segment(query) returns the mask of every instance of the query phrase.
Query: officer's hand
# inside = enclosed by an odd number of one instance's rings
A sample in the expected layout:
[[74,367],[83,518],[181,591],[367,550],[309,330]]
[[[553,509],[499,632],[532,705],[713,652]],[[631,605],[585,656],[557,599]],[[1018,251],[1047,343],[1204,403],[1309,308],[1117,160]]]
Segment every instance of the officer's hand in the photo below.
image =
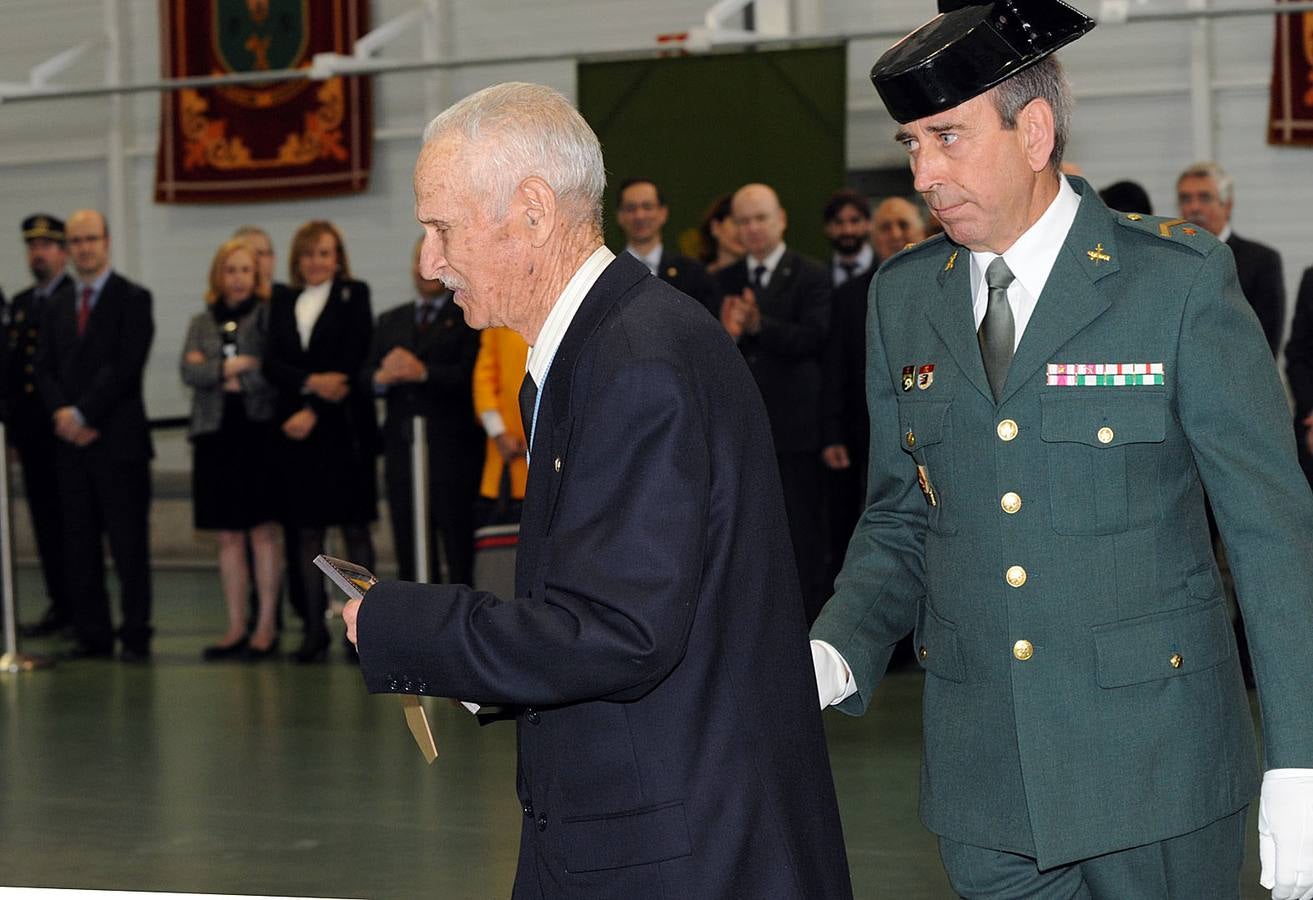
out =
[[1259,825],[1260,885],[1272,890],[1272,900],[1313,900],[1313,769],[1276,769],[1265,772],[1260,799]]

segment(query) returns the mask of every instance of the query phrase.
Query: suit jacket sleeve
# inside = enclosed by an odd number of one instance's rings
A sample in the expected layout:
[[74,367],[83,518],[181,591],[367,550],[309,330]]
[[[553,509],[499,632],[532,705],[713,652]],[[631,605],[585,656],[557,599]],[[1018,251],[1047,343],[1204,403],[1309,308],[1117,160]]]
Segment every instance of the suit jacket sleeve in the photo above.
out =
[[790,357],[821,356],[830,325],[831,287],[825,271],[809,265],[799,265],[797,274],[795,316],[788,318],[762,313],[760,330],[756,337],[762,348],[773,354]]
[[1287,374],[1294,398],[1296,415],[1299,419],[1313,413],[1313,267],[1309,267],[1303,274],[1298,292],[1290,339],[1286,347]]
[[361,667],[370,692],[396,690],[395,672],[418,676],[419,692],[494,703],[550,705],[597,699],[636,700],[661,681],[682,658],[694,613],[702,564],[704,529],[689,524],[704,520],[709,499],[709,457],[696,400],[672,366],[637,361],[601,381],[569,441],[574,450],[555,513],[544,595],[524,600],[504,600],[461,586],[381,582],[366,595],[358,620]]
[[[121,339],[115,347],[113,353],[95,373],[85,393],[71,400],[92,427],[98,427],[119,402],[134,391],[140,391],[141,381],[154,331],[151,292],[138,286],[132,286],[121,299],[123,305]],[[112,299],[103,295],[97,303],[107,302]],[[115,281],[111,275],[112,280],[107,283],[106,292]]]
[[1189,295],[1181,327],[1178,386],[1179,415],[1227,552],[1244,618],[1259,690],[1267,768],[1313,767],[1313,705],[1307,702],[1308,685],[1313,682],[1313,538],[1313,498],[1297,464],[1285,398],[1260,330],[1254,328],[1229,254],[1214,250],[1206,259]]
[[[919,605],[925,594],[924,536],[927,524],[927,506],[916,480],[915,468],[899,442],[886,437],[900,433],[897,397],[882,338],[878,305],[873,298],[867,317],[867,389],[871,434],[866,508],[856,527],[832,596],[813,626],[811,637],[832,644],[849,664],[858,691],[837,707],[846,714],[859,715],[865,711],[898,640],[914,628]],[[878,274],[870,296],[878,296]]]
[[1263,263],[1257,267],[1255,275],[1255,297],[1251,298],[1273,357],[1278,353],[1284,325],[1285,307],[1285,288],[1281,256],[1274,250],[1265,247]]

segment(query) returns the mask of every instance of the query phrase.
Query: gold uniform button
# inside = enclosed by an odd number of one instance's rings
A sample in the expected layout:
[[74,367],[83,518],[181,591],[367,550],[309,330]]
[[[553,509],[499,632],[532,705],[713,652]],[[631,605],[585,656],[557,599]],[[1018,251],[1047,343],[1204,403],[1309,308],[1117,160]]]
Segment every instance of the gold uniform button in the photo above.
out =
[[1175,669],[1179,669],[1183,664],[1183,656],[1178,653],[1173,653],[1169,660],[1170,666]]
[[1017,436],[1019,429],[1017,424],[1014,420],[1008,419],[1004,419],[998,423],[996,430],[998,437],[1005,442],[1011,441]]
[[906,445],[910,448],[915,446],[916,442],[916,438],[914,432],[909,429],[905,436]]
[[1033,656],[1034,650],[1033,644],[1030,641],[1022,639],[1015,642],[1012,651],[1014,658],[1020,661],[1024,661],[1028,660]]
[[1027,579],[1027,573],[1025,569],[1017,564],[1008,568],[1006,575],[1007,583],[1014,588],[1018,588],[1024,585]]
[[918,651],[918,657],[921,661],[925,661],[928,656],[928,650],[925,645],[921,645]]
[[1115,436],[1115,434],[1112,428],[1105,426],[1099,429],[1096,435],[1099,442],[1103,444],[1108,444],[1112,442]]
[[1018,512],[1023,504],[1018,494],[1014,492],[1008,492],[1003,495],[1001,499],[1001,506],[1004,512],[1010,515]]

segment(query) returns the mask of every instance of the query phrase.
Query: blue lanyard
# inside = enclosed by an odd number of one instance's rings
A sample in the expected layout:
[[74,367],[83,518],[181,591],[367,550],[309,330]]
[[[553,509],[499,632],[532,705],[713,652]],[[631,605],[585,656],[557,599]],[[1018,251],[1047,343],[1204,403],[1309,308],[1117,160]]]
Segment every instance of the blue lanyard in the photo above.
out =
[[554,360],[555,350],[543,372],[543,385],[540,385],[536,393],[533,413],[530,427],[528,443],[526,450],[526,465],[531,465],[532,448],[538,417],[539,409],[551,366]]

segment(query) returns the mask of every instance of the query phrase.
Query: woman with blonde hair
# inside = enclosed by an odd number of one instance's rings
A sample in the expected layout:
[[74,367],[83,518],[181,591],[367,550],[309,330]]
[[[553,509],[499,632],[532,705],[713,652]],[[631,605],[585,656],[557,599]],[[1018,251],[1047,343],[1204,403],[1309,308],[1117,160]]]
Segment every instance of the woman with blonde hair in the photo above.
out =
[[312,558],[323,550],[327,527],[340,526],[350,560],[373,569],[374,555],[369,526],[377,516],[375,457],[380,445],[372,390],[361,383],[360,374],[367,359],[373,328],[369,288],[365,283],[352,279],[343,238],[334,223],[314,219],[301,226],[294,235],[289,255],[290,284],[276,286],[270,302],[269,343],[263,370],[277,390],[278,444],[284,507],[282,519],[298,530],[300,564],[288,573],[304,596],[305,639],[293,657],[296,662],[323,662],[329,643],[325,616],[327,601],[323,579]]
[[[262,279],[257,259],[245,240],[231,238],[218,248],[209,270],[206,310],[197,314],[189,325],[181,360],[181,378],[194,390],[189,434],[194,450],[192,498],[195,528],[218,531],[220,575],[228,614],[228,629],[221,640],[203,651],[204,660],[268,657],[277,651],[276,609],[281,572],[270,461],[274,392],[260,371],[266,342],[267,307],[261,298]],[[259,606],[254,628],[250,630],[248,596],[251,574],[246,552],[249,539]]]

